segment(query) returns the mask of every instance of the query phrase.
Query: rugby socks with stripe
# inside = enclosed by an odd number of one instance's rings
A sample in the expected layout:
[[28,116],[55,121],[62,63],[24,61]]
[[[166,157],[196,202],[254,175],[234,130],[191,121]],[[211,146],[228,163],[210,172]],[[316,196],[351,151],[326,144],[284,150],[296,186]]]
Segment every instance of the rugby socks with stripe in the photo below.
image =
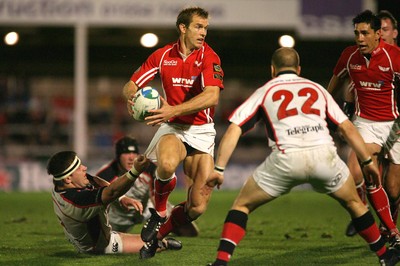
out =
[[398,230],[396,226],[393,221],[393,219],[391,215],[388,197],[382,186],[378,186],[380,187],[367,187],[367,192],[368,198],[370,202],[380,219],[380,220],[390,232],[398,232]]
[[192,218],[188,216],[184,209],[186,202],[186,201],[177,205],[172,209],[171,214],[168,218],[166,222],[162,225],[159,231],[159,237],[160,235],[162,239],[163,238],[173,231],[174,228],[178,228],[181,226],[192,222],[193,220]]
[[243,238],[246,233],[246,228],[248,217],[246,213],[236,210],[230,210],[228,213],[224,223],[222,234],[220,240],[217,254],[217,258],[214,265],[226,265],[230,260],[235,248]]
[[385,244],[385,240],[382,238],[373,216],[371,212],[367,211],[366,213],[359,217],[353,219],[353,224],[356,230],[363,239],[368,243],[371,250],[376,253],[379,258],[382,258],[385,254],[387,250]]
[[156,171],[156,179],[154,180],[155,202],[155,208],[158,213],[159,213],[161,217],[166,217],[167,203],[170,193],[174,190],[177,182],[177,180],[175,173],[170,179],[166,180],[160,180]]

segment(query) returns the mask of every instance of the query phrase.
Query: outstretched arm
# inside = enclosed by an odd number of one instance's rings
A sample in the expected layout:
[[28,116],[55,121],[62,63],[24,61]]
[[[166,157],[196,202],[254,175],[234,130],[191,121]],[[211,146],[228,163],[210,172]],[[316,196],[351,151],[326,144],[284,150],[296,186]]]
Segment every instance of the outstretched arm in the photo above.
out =
[[209,176],[207,184],[210,186],[216,186],[219,188],[223,181],[223,171],[228,163],[231,156],[236,147],[238,141],[242,133],[241,129],[237,124],[231,123],[221,140],[218,150],[215,163],[215,171]]
[[104,189],[103,189],[101,197],[103,204],[108,204],[121,196],[126,193],[133,184],[140,173],[146,169],[150,162],[145,156],[139,155],[136,159],[135,157],[134,166],[129,171],[122,176],[117,179]]

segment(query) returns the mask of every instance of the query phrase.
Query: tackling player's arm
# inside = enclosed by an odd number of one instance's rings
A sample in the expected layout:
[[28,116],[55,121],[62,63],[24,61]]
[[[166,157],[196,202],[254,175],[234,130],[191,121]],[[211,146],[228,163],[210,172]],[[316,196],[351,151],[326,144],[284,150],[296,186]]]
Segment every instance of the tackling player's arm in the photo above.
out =
[[231,157],[235,149],[239,139],[242,133],[242,129],[237,125],[235,123],[231,123],[222,138],[218,149],[215,164],[215,168],[213,172],[209,176],[207,184],[213,187],[217,185],[218,189],[223,182],[223,172]]
[[110,184],[110,185],[103,189],[101,197],[103,204],[108,204],[115,200],[126,193],[133,184],[141,172],[145,170],[148,166],[150,162],[145,156],[141,155],[135,158],[134,165],[130,170]]
[[160,109],[148,111],[154,114],[153,115],[146,117],[147,125],[157,125],[167,121],[172,118],[177,116],[181,116],[190,114],[195,113],[208,108],[214,107],[219,103],[220,89],[218,86],[206,86],[202,92],[189,100],[178,105],[172,106],[167,103],[161,96],[162,106]]

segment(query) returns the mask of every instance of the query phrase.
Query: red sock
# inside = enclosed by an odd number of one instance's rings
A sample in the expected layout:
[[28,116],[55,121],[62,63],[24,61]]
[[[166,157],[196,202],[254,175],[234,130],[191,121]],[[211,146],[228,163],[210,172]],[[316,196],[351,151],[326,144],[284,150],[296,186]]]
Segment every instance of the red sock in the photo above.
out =
[[390,211],[389,201],[386,193],[382,187],[382,186],[377,187],[379,188],[371,187],[367,187],[368,197],[370,202],[375,210],[381,221],[386,227],[389,231],[397,230],[396,226],[393,222],[392,217]]
[[157,178],[154,180],[155,200],[155,208],[159,213],[161,212],[165,212],[167,208],[167,204],[168,198],[170,194],[174,189],[176,185],[177,179],[175,175],[174,176],[174,177],[166,181],[162,181]]
[[363,215],[353,219],[353,223],[355,228],[359,234],[369,245],[371,250],[375,252],[379,258],[380,257],[383,256],[387,249],[386,250],[385,242],[381,236],[378,228],[370,211],[368,211]]
[[186,203],[186,201],[175,206],[172,210],[171,214],[165,223],[161,226],[159,231],[159,235],[163,238],[173,231],[173,229],[178,227],[182,225],[190,223],[193,219],[190,218],[186,213],[184,209],[184,207]]
[[217,260],[225,261],[226,262],[230,261],[232,255],[236,247],[245,235],[246,231],[246,227],[248,216],[247,214],[240,211],[234,210],[230,210],[225,220],[217,254]]

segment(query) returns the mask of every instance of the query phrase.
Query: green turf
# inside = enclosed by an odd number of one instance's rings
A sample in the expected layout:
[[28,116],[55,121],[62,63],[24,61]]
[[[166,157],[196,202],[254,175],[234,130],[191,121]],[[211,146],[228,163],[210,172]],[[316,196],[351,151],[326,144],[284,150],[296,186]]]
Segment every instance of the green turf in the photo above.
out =
[[[137,255],[97,256],[78,254],[66,240],[53,212],[50,193],[0,193],[0,265],[163,265],[177,265],[181,266],[204,265],[214,259],[223,222],[237,191],[215,191],[207,212],[197,220],[201,235],[196,238],[179,238],[185,247],[180,251],[163,252],[146,261],[139,260]],[[260,208],[250,215],[247,228],[247,235],[236,249],[230,265],[260,266],[267,265],[378,265],[377,259],[362,239],[358,236],[351,238],[344,236],[344,230],[349,220],[347,213],[333,200],[327,196],[311,192],[295,191]],[[171,196],[171,202],[178,203],[186,197],[184,191],[175,191]],[[141,227],[136,227],[133,232],[139,232]]]

